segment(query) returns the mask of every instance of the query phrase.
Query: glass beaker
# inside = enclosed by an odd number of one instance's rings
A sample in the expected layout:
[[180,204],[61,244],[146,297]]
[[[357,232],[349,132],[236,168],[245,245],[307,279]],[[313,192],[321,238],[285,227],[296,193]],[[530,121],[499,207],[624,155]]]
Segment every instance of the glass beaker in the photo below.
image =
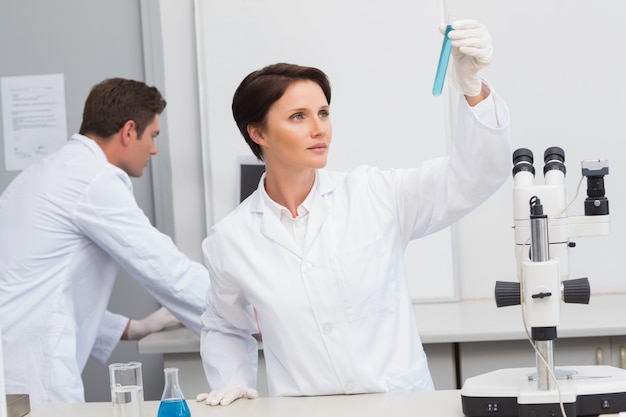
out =
[[157,417],[190,417],[191,415],[189,408],[183,395],[178,380],[178,368],[171,367],[164,369],[165,384],[158,412]]
[[143,417],[143,406],[144,396],[143,391],[142,370],[140,362],[129,362],[127,363],[115,363],[109,365],[111,395],[115,417]]

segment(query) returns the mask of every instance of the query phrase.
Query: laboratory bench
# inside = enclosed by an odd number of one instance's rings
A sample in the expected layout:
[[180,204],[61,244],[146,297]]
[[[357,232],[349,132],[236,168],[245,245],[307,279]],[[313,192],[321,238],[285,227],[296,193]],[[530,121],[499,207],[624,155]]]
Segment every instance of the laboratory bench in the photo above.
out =
[[[299,417],[342,416],[356,415],[360,417],[378,417],[386,415],[401,417],[429,416],[448,417],[463,417],[460,391],[444,391],[409,393],[370,394],[309,397],[288,397],[278,398],[262,397],[252,400],[238,400],[227,406],[213,407],[187,399],[192,417],[208,416],[215,417],[247,416],[264,417]],[[32,405],[29,417],[84,417],[111,417],[113,412],[111,403],[100,402],[98,403],[66,404],[52,404]],[[157,415],[159,401],[146,401],[144,405],[144,416],[149,417]]]
[[[451,302],[414,304],[413,309],[435,385],[436,390],[458,390],[467,378],[502,368],[535,366],[535,354],[527,339],[522,320],[520,306],[497,308],[494,299],[482,299]],[[560,323],[557,329],[558,338],[554,343],[555,365],[610,365],[626,368],[626,293],[592,294],[588,305],[576,304],[562,304]],[[139,353],[156,353],[164,355],[164,366],[178,367],[182,391],[190,396],[209,390],[201,364],[199,338],[185,327],[175,327],[147,336],[138,342]],[[262,345],[259,341],[259,368],[258,389],[261,396],[267,395]]]

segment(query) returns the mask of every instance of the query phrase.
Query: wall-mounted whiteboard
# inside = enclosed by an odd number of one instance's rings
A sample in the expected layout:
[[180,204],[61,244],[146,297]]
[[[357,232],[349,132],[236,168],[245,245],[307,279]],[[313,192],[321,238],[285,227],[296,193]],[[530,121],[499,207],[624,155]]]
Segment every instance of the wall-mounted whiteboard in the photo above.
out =
[[[231,114],[232,95],[241,80],[250,72],[279,61],[318,67],[327,73],[332,85],[331,119],[333,123],[333,136],[328,169],[349,170],[361,164],[375,165],[383,168],[416,166],[426,159],[446,154],[450,120],[448,89],[441,97],[434,97],[431,92],[442,40],[438,27],[442,20],[443,8],[439,0],[372,0],[320,0],[313,2],[297,2],[286,0],[195,0],[203,139],[205,158],[205,187],[211,215],[207,222],[210,226],[236,207],[239,195],[239,159],[251,153],[237,129]],[[447,229],[411,244],[406,256],[412,296],[415,301],[450,300],[457,298],[456,272],[453,266],[453,230]]]

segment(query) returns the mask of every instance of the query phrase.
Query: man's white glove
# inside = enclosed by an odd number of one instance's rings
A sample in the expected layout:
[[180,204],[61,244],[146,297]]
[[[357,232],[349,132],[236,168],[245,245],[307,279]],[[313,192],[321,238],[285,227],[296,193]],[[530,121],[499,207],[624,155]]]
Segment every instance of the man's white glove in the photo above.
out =
[[[485,25],[475,20],[456,20],[451,25],[453,30],[448,33],[448,37],[451,41],[452,68],[451,75],[452,81],[454,85],[459,91],[468,96],[475,96],[480,93],[482,86],[482,82],[478,74],[480,70],[490,64],[492,60],[493,50],[491,37]],[[445,33],[446,25],[441,25],[440,32]]]
[[127,338],[130,340],[138,340],[154,332],[162,330],[166,327],[174,324],[178,324],[180,322],[164,307],[162,307],[141,320],[137,320],[131,319],[128,326],[128,333]]
[[208,405],[214,406],[219,405],[228,405],[234,401],[241,398],[248,399],[254,399],[258,398],[258,392],[254,389],[250,388],[246,389],[242,388],[228,388],[230,389],[212,391],[208,394],[204,393],[198,394],[196,398],[196,402],[203,402]]

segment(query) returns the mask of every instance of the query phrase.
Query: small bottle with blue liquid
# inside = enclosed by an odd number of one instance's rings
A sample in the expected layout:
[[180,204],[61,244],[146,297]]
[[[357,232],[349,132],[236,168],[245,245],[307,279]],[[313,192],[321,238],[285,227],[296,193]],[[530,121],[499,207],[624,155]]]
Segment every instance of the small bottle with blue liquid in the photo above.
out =
[[190,411],[179,384],[178,377],[178,368],[164,368],[165,384],[164,389],[158,411],[157,417],[190,417],[191,415]]

